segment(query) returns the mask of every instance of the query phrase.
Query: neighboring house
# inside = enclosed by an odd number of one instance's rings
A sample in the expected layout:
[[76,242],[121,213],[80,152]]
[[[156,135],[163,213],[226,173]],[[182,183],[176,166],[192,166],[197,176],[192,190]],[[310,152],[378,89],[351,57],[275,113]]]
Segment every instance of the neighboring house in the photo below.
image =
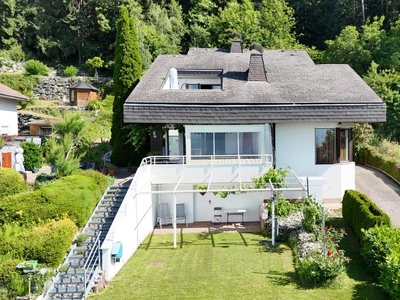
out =
[[[0,136],[12,137],[18,135],[18,120],[17,107],[18,101],[30,101],[30,99],[22,94],[1,83],[0,84]],[[0,167],[7,168],[13,168],[15,161],[15,155],[17,147],[8,142],[5,146],[0,149],[1,163]]]
[[0,135],[4,135],[13,136],[18,135],[18,122],[17,107],[18,101],[30,101],[30,99],[22,94],[1,83],[0,84]]
[[53,134],[53,125],[59,124],[60,120],[36,120],[38,121],[33,121],[28,123],[29,127],[30,135],[33,136],[49,136]]
[[79,81],[78,83],[74,84],[69,87],[70,103],[71,106],[86,106],[90,101],[95,100],[100,100],[100,97],[98,89],[92,85],[88,83],[83,81]]
[[[316,65],[304,50],[264,50],[256,46],[254,51],[243,50],[241,41],[234,41],[230,50],[214,49],[190,49],[187,55],[159,55],[145,75],[126,100],[124,106],[124,123],[166,124],[164,157],[149,157],[144,159],[134,178],[129,192],[116,216],[103,245],[103,267],[108,281],[122,268],[122,263],[112,263],[109,258],[113,244],[117,241],[124,244],[124,255],[122,261],[126,261],[156,225],[157,219],[156,209],[160,203],[168,203],[172,219],[176,221],[174,208],[176,203],[184,203],[189,223],[199,221],[213,221],[214,207],[222,207],[222,222],[226,222],[230,212],[244,211],[244,221],[259,221],[261,201],[272,197],[271,190],[258,191],[251,187],[252,179],[267,171],[271,167],[291,168],[294,172],[288,178],[288,185],[284,190],[285,198],[298,198],[310,193],[320,202],[328,198],[342,199],[345,189],[355,189],[355,165],[353,161],[353,146],[352,129],[356,123],[382,122],[386,121],[386,105],[364,81],[347,65]],[[223,191],[235,192],[225,199],[213,194]],[[203,197],[196,189],[197,184],[202,184],[206,192]],[[241,214],[230,215],[230,221],[241,221]],[[172,128],[177,125],[183,125],[184,131],[180,133]],[[176,247],[176,234],[173,242]]]

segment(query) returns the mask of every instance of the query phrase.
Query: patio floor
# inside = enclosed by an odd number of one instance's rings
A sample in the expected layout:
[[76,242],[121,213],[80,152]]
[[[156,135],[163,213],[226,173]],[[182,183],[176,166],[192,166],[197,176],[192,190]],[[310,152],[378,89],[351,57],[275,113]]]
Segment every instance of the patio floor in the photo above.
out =
[[[261,232],[260,222],[227,223],[214,224],[209,221],[207,222],[201,222],[189,223],[187,228],[183,223],[177,224],[177,231],[180,233],[189,233],[212,232]],[[163,225],[162,229],[158,226],[155,227],[153,233],[156,234],[168,234],[173,233],[173,229],[172,225]]]

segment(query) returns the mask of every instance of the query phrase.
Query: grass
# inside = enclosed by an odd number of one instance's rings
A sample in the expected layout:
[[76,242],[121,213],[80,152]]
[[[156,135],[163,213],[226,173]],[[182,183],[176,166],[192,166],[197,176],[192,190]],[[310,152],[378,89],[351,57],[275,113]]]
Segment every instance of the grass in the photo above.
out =
[[378,286],[374,284],[365,272],[365,268],[360,265],[359,258],[349,235],[343,245],[349,251],[353,261],[349,267],[349,271],[335,287],[325,288],[306,289],[299,286],[299,282],[294,269],[291,249],[283,243],[279,244],[275,247],[268,245],[260,245],[259,241],[266,240],[262,235],[253,233],[205,233],[199,234],[189,233],[180,235],[178,242],[178,249],[172,249],[173,235],[150,235],[123,268],[111,282],[105,290],[96,295],[92,295],[91,299],[99,300],[106,299],[222,299],[326,299],[364,299],[382,300],[386,298]]

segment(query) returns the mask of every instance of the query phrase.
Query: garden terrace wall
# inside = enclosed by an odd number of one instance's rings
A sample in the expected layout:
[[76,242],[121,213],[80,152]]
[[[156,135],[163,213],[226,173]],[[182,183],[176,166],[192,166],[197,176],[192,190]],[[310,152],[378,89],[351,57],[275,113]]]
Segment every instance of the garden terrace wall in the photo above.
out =
[[361,228],[368,229],[377,225],[387,225],[391,226],[391,222],[389,216],[381,210],[365,195],[357,191],[351,190],[346,190],[343,198],[342,205],[342,212],[344,221],[352,227],[360,241],[361,235]]

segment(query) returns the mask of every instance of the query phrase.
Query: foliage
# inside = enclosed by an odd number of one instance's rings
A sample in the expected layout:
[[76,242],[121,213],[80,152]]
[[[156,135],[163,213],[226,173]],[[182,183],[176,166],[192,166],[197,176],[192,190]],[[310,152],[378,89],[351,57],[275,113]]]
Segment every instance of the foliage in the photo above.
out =
[[39,61],[35,60],[29,60],[25,63],[25,67],[27,74],[32,75],[42,75],[47,76],[49,72],[49,69],[46,65]]
[[34,95],[33,94],[32,91],[36,86],[39,80],[38,76],[32,76],[25,74],[0,74],[0,82],[21,93],[29,97],[34,98],[30,96]]
[[100,57],[96,56],[94,57],[86,60],[85,65],[93,72],[94,70],[94,77],[98,78],[98,68],[99,68],[103,67],[104,63],[104,62]]
[[79,70],[75,67],[75,66],[71,65],[67,67],[66,67],[63,72],[64,75],[68,77],[75,77],[77,74]]
[[83,243],[88,239],[88,235],[86,234],[80,234],[76,239],[76,245],[78,246],[82,246]]
[[397,299],[400,295],[399,274],[400,276],[400,261],[399,257],[400,249],[400,228],[388,226],[384,226],[378,226],[372,227],[367,230],[362,230],[362,234],[361,237],[363,246],[361,252],[368,268],[379,280],[382,286],[383,290],[387,292],[391,299]]
[[[303,202],[302,209],[303,215],[302,224],[305,230],[309,232],[313,232],[319,227],[322,225],[322,205],[315,200],[316,199],[311,196],[309,197],[304,199]],[[329,219],[328,213],[326,212],[324,214],[325,220]]]
[[375,145],[379,145],[378,140],[373,128],[371,124],[366,123],[364,124],[356,124],[352,131],[352,132],[354,139],[354,145],[353,149],[354,151],[354,155],[357,156],[359,151],[364,148]]
[[94,170],[87,169],[89,170],[81,170],[77,171],[76,175],[82,175],[86,177],[92,178],[94,180],[100,191],[105,191],[109,185],[109,178],[103,174]]
[[335,278],[343,273],[346,269],[346,265],[349,261],[342,250],[338,250],[330,251],[328,249],[326,255],[320,252],[321,251],[314,252],[309,256],[303,259],[299,259],[298,269],[298,273],[303,285],[311,285],[309,284],[318,285],[324,283]]
[[398,125],[398,117],[400,113],[400,109],[398,104],[400,100],[400,89],[398,83],[400,80],[400,74],[393,69],[382,70],[378,70],[378,64],[373,62],[368,70],[368,73],[364,77],[364,79],[371,87],[382,99],[386,103],[387,117],[387,121],[376,126],[376,132],[386,138],[395,141],[400,142],[400,128]]
[[[277,216],[282,217],[286,217],[294,213],[298,210],[300,205],[293,203],[290,201],[286,199],[281,195],[279,195],[277,202],[275,206],[276,212],[275,212]],[[267,211],[272,211],[272,206],[270,200],[265,207],[269,210]]]
[[64,120],[58,124],[53,125],[54,130],[59,136],[59,138],[53,137],[49,138],[46,142],[45,149],[45,157],[48,163],[56,167],[58,176],[66,176],[70,175],[79,168],[80,160],[78,152],[78,145],[80,144],[82,137],[82,133],[86,124],[81,115],[79,114],[64,113]]
[[0,57],[6,58],[16,62],[20,62],[24,60],[25,58],[25,54],[20,44],[14,44],[9,47],[9,49],[5,50],[0,50]]
[[361,238],[361,229],[367,229],[375,226],[376,225],[391,225],[391,222],[389,216],[376,206],[376,204],[370,200],[367,196],[357,191],[351,190],[346,190],[343,198],[342,205],[343,210],[342,212],[344,221],[349,224],[356,234],[359,239]]
[[42,150],[39,146],[32,142],[21,142],[20,145],[24,151],[24,166],[26,170],[32,170],[35,168],[40,168],[42,165]]
[[14,222],[18,222],[23,225],[27,225],[36,224],[39,220],[60,219],[66,214],[72,220],[80,227],[84,225],[89,218],[101,194],[105,191],[99,187],[92,178],[81,175],[72,175],[60,179],[38,189],[27,193],[22,193],[6,197],[0,203],[0,224]]
[[94,100],[90,101],[87,105],[85,109],[89,111],[93,111],[100,110],[101,106],[101,101],[99,100]]
[[361,238],[362,246],[361,253],[364,259],[366,265],[369,271],[377,278],[378,278],[381,272],[379,266],[386,261],[387,256],[395,249],[400,250],[400,232],[399,228],[386,225],[381,226],[376,226],[361,230]]
[[275,168],[270,168],[266,173],[261,175],[258,177],[252,178],[253,183],[254,182],[256,190],[257,189],[263,189],[270,188],[270,180],[275,188],[284,188],[286,185],[286,176],[288,175],[289,171],[282,168],[274,169]]
[[0,168],[0,200],[8,196],[20,193],[27,190],[27,184],[24,180],[22,176],[16,171],[12,169],[2,168]]
[[115,62],[113,79],[114,83],[114,95],[115,97],[113,105],[113,119],[111,131],[112,135],[111,143],[113,147],[112,161],[118,166],[129,165],[130,161],[135,153],[135,149],[132,143],[127,144],[127,140],[130,130],[123,122],[123,105],[128,95],[138,82],[142,72],[142,63],[139,50],[136,28],[134,19],[129,16],[128,10],[125,6],[121,6],[120,11],[120,15],[117,22],[117,34],[116,41]]

